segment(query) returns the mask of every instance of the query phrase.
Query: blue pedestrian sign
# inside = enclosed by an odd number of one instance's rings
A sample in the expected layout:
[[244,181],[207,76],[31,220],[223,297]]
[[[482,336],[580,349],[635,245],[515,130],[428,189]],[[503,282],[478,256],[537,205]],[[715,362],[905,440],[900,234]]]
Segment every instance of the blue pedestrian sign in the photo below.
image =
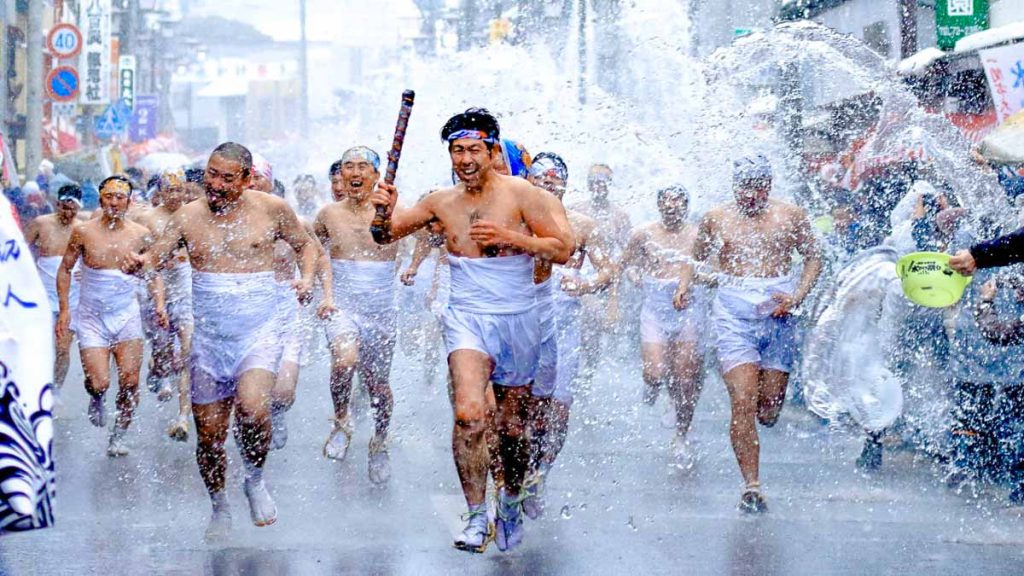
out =
[[108,106],[103,113],[95,118],[95,135],[101,138],[109,138],[122,133],[126,130],[130,119],[130,115],[121,101]]

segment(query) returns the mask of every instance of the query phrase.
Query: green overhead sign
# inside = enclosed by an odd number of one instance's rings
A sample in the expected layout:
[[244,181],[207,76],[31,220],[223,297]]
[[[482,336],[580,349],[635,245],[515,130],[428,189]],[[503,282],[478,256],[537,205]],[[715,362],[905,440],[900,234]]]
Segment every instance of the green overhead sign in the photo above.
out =
[[966,36],[989,28],[989,0],[936,0],[935,6],[938,47],[944,50],[952,50],[955,46],[956,42]]

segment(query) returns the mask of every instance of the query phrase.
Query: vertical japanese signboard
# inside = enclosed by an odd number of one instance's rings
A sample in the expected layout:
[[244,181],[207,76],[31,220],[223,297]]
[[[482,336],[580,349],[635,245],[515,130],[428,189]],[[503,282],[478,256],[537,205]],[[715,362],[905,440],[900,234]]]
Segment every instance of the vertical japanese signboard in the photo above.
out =
[[966,36],[989,28],[989,0],[936,0],[935,5],[937,40],[938,47],[944,50],[952,50],[955,46],[956,42]]
[[1007,117],[1024,108],[1024,43],[989,49],[980,50],[978,54],[984,68],[999,123],[1003,122]]
[[118,72],[119,80],[119,97],[129,111],[134,108],[135,92],[136,62],[135,56],[129,55],[121,55],[119,58],[119,68]]
[[86,0],[81,4],[80,22],[83,38],[83,47],[78,68],[81,79],[81,96],[80,103],[84,105],[101,105],[110,103],[111,55],[111,0]]

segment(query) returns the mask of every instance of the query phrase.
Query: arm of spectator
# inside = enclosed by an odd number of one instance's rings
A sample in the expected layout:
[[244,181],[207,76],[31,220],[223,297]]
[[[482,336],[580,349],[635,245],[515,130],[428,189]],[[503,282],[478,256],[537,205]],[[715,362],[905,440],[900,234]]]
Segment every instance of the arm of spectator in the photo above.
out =
[[1024,261],[1024,227],[998,238],[974,245],[970,250],[977,268],[988,268],[1005,266],[1010,264]]
[[1018,345],[1024,342],[1024,322],[1019,317],[1008,320],[1001,320],[993,305],[996,289],[995,281],[990,281],[983,286],[978,304],[974,308],[974,315],[980,331],[987,340],[1002,346]]

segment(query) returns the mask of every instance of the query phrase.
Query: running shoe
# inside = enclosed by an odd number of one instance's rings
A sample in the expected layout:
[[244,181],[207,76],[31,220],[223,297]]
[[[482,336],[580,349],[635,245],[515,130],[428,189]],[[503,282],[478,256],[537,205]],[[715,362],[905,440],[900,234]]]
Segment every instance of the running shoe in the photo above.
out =
[[738,507],[740,511],[749,514],[760,514],[768,512],[768,508],[764,498],[758,489],[747,489],[743,494]]
[[217,511],[213,512],[208,526],[205,533],[205,540],[215,542],[225,539],[230,533],[232,522],[231,512],[227,509]]
[[455,539],[453,546],[459,550],[476,553],[484,553],[489,542],[494,539],[494,529],[488,517],[486,507],[482,506],[477,510],[472,510],[463,516],[463,520],[468,522],[465,528]]
[[508,497],[503,489],[499,494],[497,509],[497,517],[495,523],[495,539],[498,549],[503,552],[510,551],[519,546],[523,539],[523,521],[522,498]]
[[333,419],[333,428],[323,448],[323,453],[326,458],[341,461],[345,459],[352,440],[352,428],[348,419],[343,420]]
[[368,475],[371,482],[375,484],[384,484],[390,479],[391,471],[389,456],[385,439],[379,439],[375,436],[371,440],[369,448],[368,471]]
[[91,423],[95,426],[100,428],[105,427],[106,422],[104,404],[105,394],[91,397],[88,409],[88,416]]

